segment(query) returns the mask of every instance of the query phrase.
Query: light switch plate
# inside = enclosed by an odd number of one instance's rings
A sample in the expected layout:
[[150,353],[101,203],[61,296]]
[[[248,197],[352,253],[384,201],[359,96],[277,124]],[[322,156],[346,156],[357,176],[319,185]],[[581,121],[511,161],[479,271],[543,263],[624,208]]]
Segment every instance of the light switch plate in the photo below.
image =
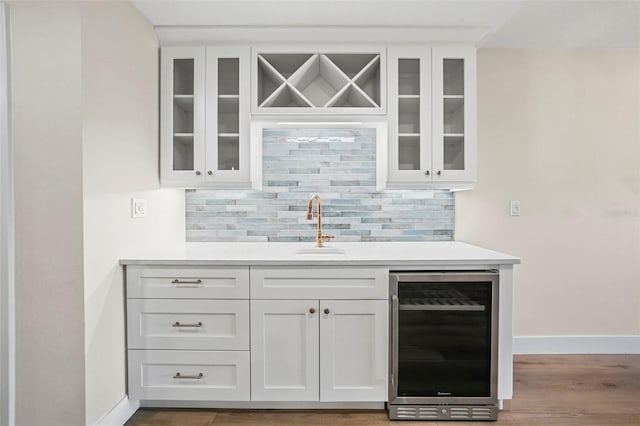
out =
[[147,213],[147,199],[141,199],[131,198],[131,218],[142,218],[146,217]]
[[513,216],[520,216],[520,201],[514,200],[510,202],[510,215]]

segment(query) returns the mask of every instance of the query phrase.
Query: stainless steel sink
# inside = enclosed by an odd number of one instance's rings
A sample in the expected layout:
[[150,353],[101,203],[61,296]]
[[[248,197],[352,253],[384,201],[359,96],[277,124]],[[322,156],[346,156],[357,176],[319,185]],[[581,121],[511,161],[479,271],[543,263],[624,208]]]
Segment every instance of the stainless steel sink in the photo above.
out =
[[316,247],[305,248],[299,249],[294,252],[294,255],[299,256],[314,256],[335,255],[342,256],[346,255],[346,251],[342,248],[330,247],[325,246],[320,248]]

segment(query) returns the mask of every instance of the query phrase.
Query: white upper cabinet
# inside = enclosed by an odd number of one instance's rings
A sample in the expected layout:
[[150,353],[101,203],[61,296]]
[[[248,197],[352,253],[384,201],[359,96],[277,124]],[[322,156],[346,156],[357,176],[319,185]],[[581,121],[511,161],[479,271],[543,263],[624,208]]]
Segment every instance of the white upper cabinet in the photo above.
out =
[[442,48],[412,47],[412,48],[389,48],[389,101],[388,124],[389,128],[388,149],[388,175],[387,188],[415,188],[450,189],[471,188],[476,181],[476,113],[475,48]]
[[228,188],[249,187],[249,127],[250,114],[249,103],[250,95],[249,58],[249,47],[164,47],[161,54],[161,176],[163,185],[169,186]]
[[258,121],[266,117],[323,116],[328,120],[349,114],[363,120],[387,122],[388,138],[379,138],[377,188],[432,189],[466,189],[474,187],[477,171],[476,52],[474,47],[395,46],[391,47],[283,47],[202,46],[198,47],[163,47],[161,57],[161,185],[194,188],[260,188],[261,149],[258,144],[261,137],[257,131],[250,143],[251,115]]
[[253,49],[252,64],[254,80],[252,95],[252,113],[290,114],[315,114],[322,113],[345,114],[385,114],[386,74],[386,61],[384,49],[364,49],[284,50],[280,48]]

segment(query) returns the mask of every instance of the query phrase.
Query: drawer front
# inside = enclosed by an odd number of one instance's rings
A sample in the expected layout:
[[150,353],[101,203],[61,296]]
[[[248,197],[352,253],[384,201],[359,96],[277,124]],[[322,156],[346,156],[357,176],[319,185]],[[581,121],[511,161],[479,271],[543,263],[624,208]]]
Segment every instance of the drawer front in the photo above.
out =
[[385,268],[307,268],[301,267],[279,268],[251,268],[251,299],[388,299],[389,277],[389,271]]
[[249,267],[230,268],[220,267],[163,267],[131,265],[126,267],[127,293],[127,298],[213,298],[240,299],[249,297]]
[[129,398],[139,400],[248,401],[250,397],[249,351],[228,351],[224,352],[206,351],[158,351],[128,350],[129,386]]
[[164,299],[128,299],[127,304],[128,349],[172,349],[249,350],[249,300],[186,300]]

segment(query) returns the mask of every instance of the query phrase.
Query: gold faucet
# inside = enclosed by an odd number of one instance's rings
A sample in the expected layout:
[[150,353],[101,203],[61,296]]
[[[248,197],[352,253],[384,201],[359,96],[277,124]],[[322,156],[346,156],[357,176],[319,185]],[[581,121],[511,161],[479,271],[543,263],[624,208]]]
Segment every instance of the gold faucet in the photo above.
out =
[[321,220],[322,214],[321,201],[319,196],[316,194],[310,198],[308,205],[307,216],[307,220],[313,220],[313,201],[316,200],[317,202],[317,224],[316,243],[316,247],[321,248],[323,247],[323,242],[330,239],[333,239],[334,237],[330,235],[322,235],[322,224]]

